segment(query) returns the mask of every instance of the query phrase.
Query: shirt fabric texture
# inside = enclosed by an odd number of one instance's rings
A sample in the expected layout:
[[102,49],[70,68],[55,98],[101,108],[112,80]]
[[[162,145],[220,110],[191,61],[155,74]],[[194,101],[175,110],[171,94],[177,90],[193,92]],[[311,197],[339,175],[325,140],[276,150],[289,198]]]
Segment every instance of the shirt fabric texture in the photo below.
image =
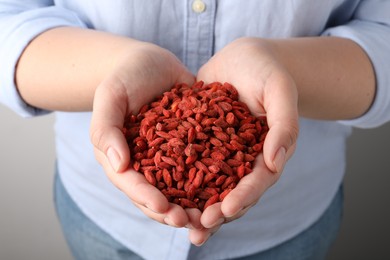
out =
[[128,198],[113,186],[95,159],[89,135],[90,112],[76,113],[56,112],[55,132],[59,174],[69,194],[88,217],[117,240],[144,258],[153,259],[224,259],[252,254],[272,247],[298,234],[317,220],[329,205],[344,176],[346,141],[353,127],[371,128],[390,121],[390,0],[339,0],[319,1],[297,0],[248,0],[244,1],[224,0],[203,0],[206,8],[201,12],[194,12],[191,0],[119,0],[115,1],[89,0],[80,1],[72,0],[0,0],[0,101],[24,117],[38,116],[49,112],[32,107],[25,103],[18,94],[14,79],[15,66],[23,50],[34,37],[51,28],[65,26],[92,28],[154,43],[171,51],[194,73],[215,53],[235,39],[246,36],[273,38],[316,36],[337,36],[352,39],[362,47],[370,58],[375,70],[377,87],[376,97],[369,111],[359,118],[341,121],[319,121],[300,118],[300,133],[295,154],[288,163],[280,179],[243,218],[225,225],[200,248],[195,255],[188,256],[190,245],[187,230],[174,228],[152,221],[131,203]]

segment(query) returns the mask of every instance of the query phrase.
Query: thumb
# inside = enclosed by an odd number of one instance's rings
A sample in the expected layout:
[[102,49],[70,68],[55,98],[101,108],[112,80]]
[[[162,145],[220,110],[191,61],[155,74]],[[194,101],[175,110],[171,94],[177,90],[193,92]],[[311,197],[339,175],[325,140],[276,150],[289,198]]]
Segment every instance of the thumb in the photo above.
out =
[[103,153],[110,163],[115,172],[121,172],[128,168],[130,160],[130,153],[125,136],[122,131],[128,103],[126,91],[122,88],[114,85],[109,87],[103,83],[96,89],[93,106],[93,111],[90,129],[90,135],[91,141],[95,148]]
[[264,161],[269,169],[274,172],[281,173],[286,162],[293,153],[295,148],[299,130],[298,115],[298,97],[297,90],[294,83],[289,80],[285,81],[280,78],[274,81],[267,82],[267,88],[264,97],[264,105],[267,115],[267,121],[269,128],[264,144],[263,155],[264,153]]
[[298,133],[298,127],[296,123],[290,121],[290,123],[286,122],[269,123],[269,130],[266,137],[263,148],[264,160],[268,168],[273,172],[278,173],[282,172],[287,161],[292,155],[295,149],[296,145],[296,141]]

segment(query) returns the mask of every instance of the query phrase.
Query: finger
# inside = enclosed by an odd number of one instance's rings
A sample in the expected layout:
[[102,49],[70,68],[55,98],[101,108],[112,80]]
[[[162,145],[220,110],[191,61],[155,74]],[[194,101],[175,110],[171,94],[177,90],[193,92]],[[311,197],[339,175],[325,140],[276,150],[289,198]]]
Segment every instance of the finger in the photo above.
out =
[[169,204],[165,196],[158,189],[147,182],[146,178],[141,174],[133,170],[129,169],[119,174],[113,170],[106,156],[99,150],[95,149],[95,152],[97,159],[102,165],[107,175],[107,176],[114,185],[123,192],[134,202],[144,206],[157,213],[165,213],[169,208]]
[[246,214],[253,205],[251,205],[243,208],[235,214],[229,217],[225,217],[225,222],[223,223],[228,223],[235,220],[240,218],[241,217]]
[[189,239],[193,245],[194,244],[196,246],[202,246],[212,235],[218,231],[221,226],[221,225],[209,229],[205,228],[204,228],[200,230],[195,229],[189,231]]
[[108,159],[112,168],[117,172],[122,172],[128,167],[130,159],[130,151],[122,131],[125,116],[126,116],[128,99],[127,98],[126,91],[122,86],[108,82],[104,82],[101,86],[98,87],[95,93],[90,131],[91,141],[95,148],[102,152]]
[[158,222],[164,224],[174,227],[183,227],[189,224],[189,220],[186,213],[183,208],[178,205],[171,203],[170,202],[169,207],[167,211],[163,213],[158,213],[153,211],[149,208],[137,203],[134,203],[145,215]]
[[221,211],[223,215],[227,220],[231,220],[239,217],[249,208],[256,204],[265,191],[270,187],[276,182],[280,175],[272,172],[265,167],[265,163],[262,155],[259,155],[256,159],[254,166],[253,171],[242,178],[235,188],[226,196],[222,203],[221,207]]
[[202,214],[201,218],[200,220],[202,225],[206,228],[212,228],[220,225],[225,222],[225,217],[221,210],[221,205],[223,204],[219,202],[212,205],[206,208]]
[[269,128],[265,141],[263,150],[265,162],[268,168],[275,172],[281,173],[288,158],[293,152],[298,135],[299,129],[298,117],[297,92],[295,85],[291,79],[285,74],[277,75],[281,73],[276,72],[267,79],[264,92],[264,106],[267,116],[267,121]]
[[186,208],[185,210],[187,214],[189,221],[187,228],[192,229],[202,229],[203,227],[200,221],[201,215],[202,214],[199,209],[193,208]]

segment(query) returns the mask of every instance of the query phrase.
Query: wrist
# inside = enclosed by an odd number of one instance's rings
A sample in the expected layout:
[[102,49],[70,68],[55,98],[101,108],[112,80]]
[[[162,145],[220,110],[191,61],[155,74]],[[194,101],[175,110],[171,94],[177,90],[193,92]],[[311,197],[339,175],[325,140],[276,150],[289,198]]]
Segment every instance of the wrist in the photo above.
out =
[[293,79],[297,87],[299,99],[299,113],[303,116],[316,119],[332,120],[349,119],[357,117],[365,113],[372,103],[375,93],[375,79],[373,67],[366,53],[355,43],[348,39],[332,37],[306,37],[308,38],[279,39],[267,40],[269,45],[277,60],[286,69]]

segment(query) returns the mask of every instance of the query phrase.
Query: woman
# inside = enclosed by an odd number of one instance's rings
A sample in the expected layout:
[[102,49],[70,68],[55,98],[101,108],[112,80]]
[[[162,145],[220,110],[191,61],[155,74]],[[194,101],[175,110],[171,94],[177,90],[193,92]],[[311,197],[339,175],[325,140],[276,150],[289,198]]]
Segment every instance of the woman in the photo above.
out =
[[[23,116],[33,116],[56,110],[57,177],[56,182],[56,203],[65,236],[76,259],[129,259],[133,258],[162,259],[323,259],[337,234],[342,208],[342,181],[345,168],[345,141],[353,127],[375,127],[389,121],[390,93],[390,48],[388,44],[390,37],[390,3],[386,1],[331,0],[326,2],[292,1],[212,1],[119,1],[115,3],[71,0],[55,1],[32,0],[28,2],[0,0],[0,31],[1,101]],[[270,128],[264,146],[264,153],[258,157],[253,173],[247,175],[222,203],[217,203],[203,212],[187,209],[168,203],[159,191],[147,183],[144,177],[129,168],[129,151],[121,130],[126,114],[137,112],[140,107],[178,82],[192,83],[199,80],[229,82],[237,88],[241,98],[255,115],[265,112]]]

